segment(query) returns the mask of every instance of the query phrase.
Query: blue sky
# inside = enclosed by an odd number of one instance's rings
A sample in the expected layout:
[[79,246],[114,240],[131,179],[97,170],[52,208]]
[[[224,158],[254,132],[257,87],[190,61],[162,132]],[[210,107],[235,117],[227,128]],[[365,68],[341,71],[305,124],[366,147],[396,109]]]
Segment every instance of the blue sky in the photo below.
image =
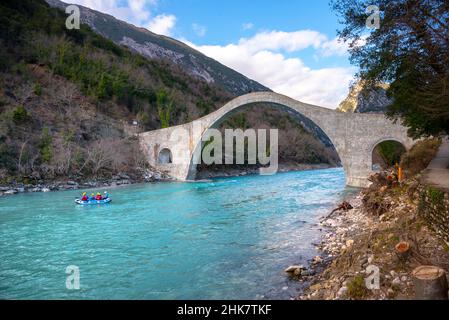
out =
[[349,64],[346,46],[337,40],[338,19],[330,7],[328,0],[155,0],[65,0],[68,2],[77,3],[112,15],[122,20],[183,41],[209,56],[278,92],[285,94],[302,101],[332,108],[337,107],[339,102],[346,97],[351,82],[356,69]]
[[[338,19],[331,9],[327,0],[281,0],[277,1],[267,0],[161,0],[156,8],[156,14],[169,12],[177,17],[177,23],[172,33],[173,36],[187,39],[199,45],[218,44],[223,45],[236,42],[243,37],[250,37],[259,32],[268,30],[291,31],[310,29],[319,31],[334,39],[338,25]],[[318,63],[313,57],[313,50],[306,50],[299,55],[309,66],[320,67],[324,64],[329,65],[350,66],[347,57],[334,57]],[[192,27],[193,23],[205,27],[207,32],[202,36],[198,35]]]

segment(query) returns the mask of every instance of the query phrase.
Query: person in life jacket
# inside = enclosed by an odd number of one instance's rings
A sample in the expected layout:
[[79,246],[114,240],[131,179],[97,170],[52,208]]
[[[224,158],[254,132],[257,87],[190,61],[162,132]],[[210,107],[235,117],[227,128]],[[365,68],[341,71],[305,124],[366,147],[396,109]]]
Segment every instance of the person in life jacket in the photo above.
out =
[[109,198],[108,192],[106,190],[104,193],[103,199],[105,199],[105,200]]
[[90,199],[91,200],[95,200],[95,195],[96,194],[92,193]]
[[101,193],[97,193],[96,198],[96,200],[102,200],[102,196]]
[[87,196],[87,194],[88,193],[84,192],[82,197],[81,200],[87,202],[89,200]]

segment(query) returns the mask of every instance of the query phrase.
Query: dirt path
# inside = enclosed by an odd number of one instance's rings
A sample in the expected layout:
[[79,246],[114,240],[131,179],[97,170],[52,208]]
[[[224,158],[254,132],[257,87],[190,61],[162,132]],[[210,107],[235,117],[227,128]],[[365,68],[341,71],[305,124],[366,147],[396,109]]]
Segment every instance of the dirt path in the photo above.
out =
[[444,191],[449,191],[449,136],[445,139],[444,139],[436,156],[431,162],[427,168],[423,173],[422,181],[426,184],[436,187]]

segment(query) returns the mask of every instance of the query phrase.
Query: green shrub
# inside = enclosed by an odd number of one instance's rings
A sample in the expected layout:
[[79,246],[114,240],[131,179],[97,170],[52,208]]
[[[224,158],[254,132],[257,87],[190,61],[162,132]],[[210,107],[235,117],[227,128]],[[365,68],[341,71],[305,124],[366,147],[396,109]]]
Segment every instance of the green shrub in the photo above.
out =
[[349,282],[347,286],[348,290],[348,297],[352,298],[353,299],[362,299],[367,296],[368,290],[365,284],[365,280],[363,276],[361,275],[357,275],[353,280]]
[[150,122],[150,118],[147,112],[145,111],[140,111],[137,115],[137,119],[139,123],[145,126],[149,124]]
[[80,149],[76,149],[74,155],[73,159],[73,163],[74,167],[78,168],[82,167],[83,163],[85,163],[86,159],[85,153]]
[[14,64],[11,68],[12,72],[21,75],[24,79],[28,79],[29,77],[28,71],[26,67],[26,65],[23,61],[19,61],[21,62]]
[[241,113],[236,115],[235,115],[227,121],[227,123],[230,127],[244,130],[248,129],[248,122],[245,114]]
[[46,126],[42,131],[40,140],[38,144],[38,149],[39,147],[41,161],[44,163],[50,163],[51,160],[53,156],[53,147],[52,145],[53,139],[48,128]]
[[201,115],[204,116],[210,114],[212,110],[211,105],[207,103],[203,100],[199,100],[196,105],[201,112]]
[[65,144],[67,144],[72,143],[76,141],[76,131],[73,129],[68,129],[61,132],[61,137],[62,137]]
[[170,126],[170,122],[171,114],[173,107],[173,102],[166,91],[164,89],[160,89],[157,95],[157,103],[158,115],[161,123],[161,127],[163,128],[167,128]]
[[22,106],[17,106],[13,111],[13,120],[15,123],[20,124],[24,123],[30,120],[31,116],[28,113],[26,109]]
[[441,191],[433,187],[428,187],[427,190],[428,195],[432,204],[437,205],[442,205],[444,200],[444,193]]
[[427,167],[431,161],[435,156],[441,144],[441,140],[435,138],[433,139],[428,139],[417,142],[409,151],[404,154],[401,159],[401,167],[408,172],[409,176],[413,176],[417,174],[423,170],[427,168]]
[[34,93],[38,96],[41,96],[42,94],[42,88],[40,84],[38,83],[36,83],[33,88]]
[[124,51],[121,47],[117,45],[112,41],[101,36],[94,34],[89,35],[92,37],[91,44],[96,47],[113,53],[114,54],[118,56],[124,56]]

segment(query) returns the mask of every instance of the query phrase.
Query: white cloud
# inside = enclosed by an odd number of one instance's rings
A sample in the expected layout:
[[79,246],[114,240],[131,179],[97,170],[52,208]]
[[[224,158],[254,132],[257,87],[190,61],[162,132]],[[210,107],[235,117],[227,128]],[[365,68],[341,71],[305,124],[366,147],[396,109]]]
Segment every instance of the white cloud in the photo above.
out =
[[176,17],[173,15],[167,15],[163,14],[157,16],[149,23],[148,28],[151,31],[155,33],[167,36],[171,36],[171,32],[174,27],[176,23]]
[[[335,56],[348,56],[348,53],[350,48],[349,43],[345,43],[344,41],[337,37],[332,40],[323,42],[320,47],[321,48],[320,53],[320,55],[324,57]],[[363,46],[366,44],[367,39],[368,35],[364,35],[357,41],[356,41],[354,45],[358,47]]]
[[285,94],[301,101],[331,108],[335,108],[346,97],[350,83],[353,79],[354,69],[339,67],[313,69],[305,65],[301,59],[296,57],[290,58],[285,55],[284,51],[291,53],[297,52],[310,47],[316,49],[322,55],[340,55],[346,52],[333,40],[329,41],[327,37],[319,32],[308,30],[293,32],[284,32],[276,31],[260,33],[249,39],[243,38],[236,44],[231,44],[223,46],[215,46],[207,45],[199,46],[189,43],[198,50],[222,63],[259,82],[279,93]]
[[254,26],[254,24],[250,22],[246,22],[248,23],[243,23],[242,25],[242,29],[245,30],[249,30],[253,28]]
[[340,56],[344,56],[348,54],[348,51],[349,47],[347,43],[343,42],[340,38],[335,38],[332,40],[321,43],[321,50],[320,54],[325,57],[333,56],[335,55]]
[[[136,18],[137,19],[141,21],[145,21],[149,19],[150,15],[150,11],[146,10],[146,8],[145,8],[148,3],[148,1],[142,0],[128,0],[128,4],[131,11],[134,14]],[[151,2],[151,4],[155,4],[155,2]]]
[[244,47],[254,52],[262,50],[276,50],[274,51],[284,50],[291,52],[302,50],[309,47],[313,47],[318,48],[323,41],[327,40],[326,36],[316,31],[308,30],[300,30],[302,31],[290,32],[277,31],[261,32],[250,38],[244,38],[239,41],[239,45]]
[[92,9],[105,13],[112,15],[118,19],[123,20],[138,26],[143,26],[150,18],[151,14],[150,7],[156,5],[156,0],[127,0],[123,1],[115,0],[65,0],[68,2],[85,6]]
[[79,0],[65,0],[68,2],[85,6],[98,11],[109,14],[120,20],[122,20],[140,27],[148,27],[150,31],[160,34],[166,35],[170,35],[176,23],[176,17],[173,15],[169,15],[163,14],[153,17],[151,10],[157,4],[157,0]]
[[196,23],[193,23],[192,26],[192,28],[196,35],[200,37],[204,37],[207,31],[207,28],[204,26],[200,25]]

